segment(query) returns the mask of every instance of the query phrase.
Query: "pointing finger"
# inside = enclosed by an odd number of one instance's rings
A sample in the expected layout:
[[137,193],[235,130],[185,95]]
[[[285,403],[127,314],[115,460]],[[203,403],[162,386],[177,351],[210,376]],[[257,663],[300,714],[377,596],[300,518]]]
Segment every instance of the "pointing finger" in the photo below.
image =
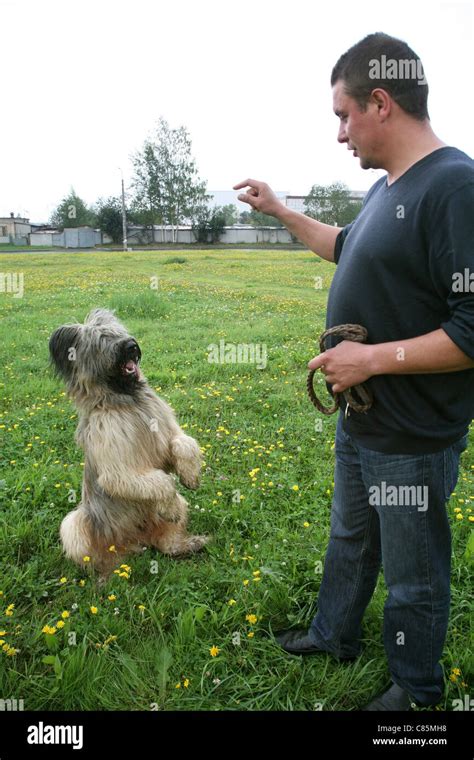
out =
[[241,189],[247,186],[249,186],[258,190],[261,183],[255,180],[251,179],[246,179],[246,180],[239,183],[233,186],[233,189],[236,190]]

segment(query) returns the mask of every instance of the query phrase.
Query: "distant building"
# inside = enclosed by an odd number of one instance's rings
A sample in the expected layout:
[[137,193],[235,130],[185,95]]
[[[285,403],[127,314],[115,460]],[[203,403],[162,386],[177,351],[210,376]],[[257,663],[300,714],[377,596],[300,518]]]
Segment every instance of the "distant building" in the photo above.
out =
[[[237,195],[245,190],[235,191],[210,191],[209,194],[211,197],[210,206],[222,206],[230,204],[237,206],[239,213],[250,210],[249,205],[243,202],[237,200]],[[288,191],[276,191],[275,193],[280,200],[288,207],[299,212],[304,213],[304,203],[307,196],[297,195],[290,195]],[[359,191],[355,190],[350,192],[350,199],[353,201],[362,201],[368,191]]]
[[[239,213],[250,210],[249,205],[243,202],[238,200],[237,196],[240,194],[245,192],[245,189],[237,191],[231,190],[218,191],[220,190],[212,191],[208,191],[211,198],[209,202],[210,206],[224,206],[230,204],[235,205],[238,209]],[[289,191],[276,191],[277,197],[284,201]]]
[[81,248],[92,248],[103,243],[103,236],[99,230],[95,230],[88,226],[81,226],[74,228],[66,228],[62,231],[54,229],[47,228],[40,231],[35,231],[30,234],[30,246],[40,246],[70,248],[76,249]]
[[18,214],[15,218],[14,212],[11,212],[9,217],[0,217],[0,244],[28,245],[28,237],[31,231],[31,226],[29,219],[21,217]]
[[[285,199],[285,205],[293,210],[303,213],[305,212],[304,204],[307,196],[293,195],[287,195]],[[362,201],[367,193],[367,191],[359,191],[355,190],[350,192],[350,201]]]

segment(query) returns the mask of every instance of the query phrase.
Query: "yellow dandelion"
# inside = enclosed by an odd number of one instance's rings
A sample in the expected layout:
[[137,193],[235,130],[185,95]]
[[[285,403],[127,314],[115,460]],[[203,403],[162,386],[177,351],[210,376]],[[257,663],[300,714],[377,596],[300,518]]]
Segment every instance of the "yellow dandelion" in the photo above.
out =
[[68,579],[66,579],[68,578],[63,576],[59,579],[59,583],[62,584],[66,583]]
[[236,600],[235,599],[231,599],[228,601],[228,605],[231,606],[235,605],[236,604]]
[[254,636],[254,632],[249,632],[247,635],[248,638],[253,638]]
[[453,668],[451,672],[455,675],[458,676],[462,675],[461,674],[461,670],[458,668]]
[[243,584],[245,586],[247,586],[249,584],[249,580],[248,579],[244,579]]
[[139,604],[141,605],[138,605],[138,609],[142,612],[143,612],[147,609],[146,608],[143,604]]
[[65,625],[65,624],[64,620],[60,620],[56,623],[56,627],[59,629],[63,628]]
[[220,650],[217,646],[213,645],[209,650],[211,656],[213,657],[217,657],[220,651]]
[[90,612],[95,615],[98,611],[98,608],[94,606],[91,606],[90,608]]
[[116,549],[115,545],[111,545],[110,547],[109,545],[108,551],[114,553],[116,553]]
[[186,678],[183,682],[183,684],[184,688],[188,688],[190,683],[189,679]]
[[65,610],[61,613],[61,617],[64,619],[66,619],[70,617],[70,612],[66,610]]
[[86,555],[83,558],[83,562],[86,563],[90,562],[91,559],[90,556]]
[[176,682],[175,689],[179,689],[181,688],[181,684],[179,681],[177,684]]
[[248,614],[245,619],[251,624],[255,624],[256,623],[258,619],[256,615],[252,614]]
[[293,485],[292,488],[292,490],[296,492],[297,491],[299,490],[299,486],[297,485]]
[[463,514],[457,514],[456,517],[457,520],[462,520],[463,518]]
[[116,601],[116,596],[115,594],[111,594],[108,596],[108,600],[111,601]]
[[80,587],[84,587],[86,583],[87,582],[83,579],[81,579],[78,584]]

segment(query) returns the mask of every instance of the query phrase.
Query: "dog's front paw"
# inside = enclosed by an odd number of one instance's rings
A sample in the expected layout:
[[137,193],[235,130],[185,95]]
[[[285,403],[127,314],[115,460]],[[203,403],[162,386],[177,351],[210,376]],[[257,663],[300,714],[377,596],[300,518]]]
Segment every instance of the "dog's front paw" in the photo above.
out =
[[196,490],[199,488],[200,482],[201,473],[200,469],[193,471],[190,466],[186,471],[180,474],[180,482],[187,488],[192,490]]
[[179,493],[175,493],[173,499],[165,506],[161,505],[159,508],[159,512],[164,519],[169,522],[176,523],[185,522],[187,511],[187,502]]
[[182,484],[189,489],[196,490],[200,484],[202,455],[199,447],[197,443],[192,437],[182,434],[174,439],[172,443],[172,449],[174,470],[178,476]]

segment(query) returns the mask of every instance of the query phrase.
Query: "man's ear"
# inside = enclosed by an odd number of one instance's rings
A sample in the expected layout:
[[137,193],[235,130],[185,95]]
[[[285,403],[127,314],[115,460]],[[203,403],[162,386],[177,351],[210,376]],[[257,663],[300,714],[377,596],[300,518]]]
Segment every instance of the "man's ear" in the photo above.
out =
[[384,120],[390,115],[392,107],[392,99],[388,92],[382,88],[375,88],[371,93],[370,100],[376,105],[379,117]]

